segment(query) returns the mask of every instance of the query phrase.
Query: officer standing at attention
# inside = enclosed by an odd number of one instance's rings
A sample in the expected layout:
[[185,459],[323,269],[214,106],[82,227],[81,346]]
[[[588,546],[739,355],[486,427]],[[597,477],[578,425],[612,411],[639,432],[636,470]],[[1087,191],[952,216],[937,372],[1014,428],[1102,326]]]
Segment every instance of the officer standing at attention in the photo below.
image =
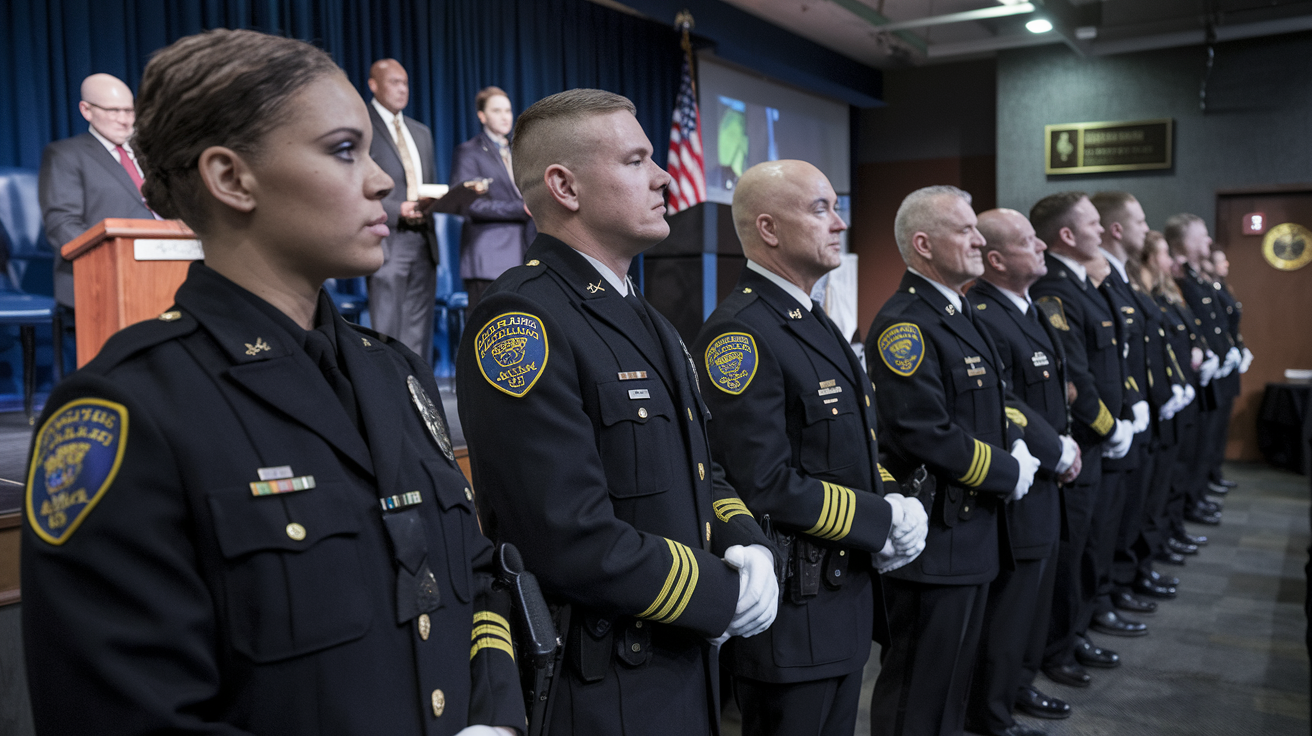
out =
[[733,642],[730,664],[745,734],[852,734],[855,729],[862,679],[873,633],[886,645],[888,640],[881,584],[875,570],[907,564],[922,550],[928,521],[921,502],[904,497],[878,462],[873,387],[847,341],[809,294],[816,280],[841,264],[841,234],[847,227],[835,210],[837,197],[825,175],[806,161],[773,161],[748,169],[734,189],[734,224],[748,261],[732,294],[720,304],[700,332],[694,351],[714,420],[709,424],[714,455],[755,516],[767,516],[786,541],[790,574],[777,620],[765,635]]
[[1135,434],[1132,420],[1117,419],[1124,397],[1124,362],[1115,311],[1095,281],[1108,276],[1111,268],[1099,250],[1103,230],[1098,211],[1083,192],[1063,192],[1043,198],[1032,207],[1029,218],[1039,238],[1049,247],[1045,255],[1046,272],[1029,290],[1061,337],[1071,391],[1072,434],[1082,448],[1082,471],[1076,480],[1062,489],[1067,530],[1059,545],[1055,589],[1043,666],[1044,673],[1055,682],[1075,687],[1086,687],[1092,681],[1082,662],[1109,660],[1111,655],[1083,638],[1094,609],[1098,576],[1091,571],[1100,549],[1094,535],[1094,518],[1100,514],[1106,519],[1120,480],[1119,474],[1102,472],[1102,457],[1123,458],[1130,449]]
[[773,558],[761,529],[731,488],[716,480],[705,427],[709,415],[701,399],[691,358],[670,323],[646,303],[627,276],[631,259],[668,236],[664,199],[670,176],[650,159],[653,150],[628,99],[602,90],[575,89],[547,97],[523,111],[512,139],[516,180],[541,233],[526,254],[527,261],[497,278],[471,315],[459,354],[457,390],[485,528],[494,539],[516,543],[550,601],[570,606],[565,659],[549,700],[548,732],[558,734],[710,734],[718,731],[718,659],[714,645],[726,636],[758,634],[774,620],[778,595]]
[[344,322],[321,287],[325,279],[363,276],[380,267],[386,216],[381,201],[394,184],[367,154],[372,130],[363,100],[327,54],[305,43],[248,31],[217,30],[182,39],[155,54],[143,73],[135,142],[152,210],[191,225],[205,244],[205,261],[193,263],[170,311],[116,333],[94,359],[53,391],[33,445],[22,550],[24,643],[37,734],[366,734],[510,736],[524,727],[525,714],[508,626],[508,596],[491,588],[492,544],[479,533],[470,490],[454,460],[431,371],[419,357],[390,339]]
[[926,550],[912,564],[884,576],[891,630],[898,633],[882,654],[882,667],[871,701],[872,734],[952,734],[963,730],[968,686],[979,644],[989,584],[1011,559],[1002,506],[1007,499],[1019,500],[1029,489],[1039,465],[1004,412],[1005,377],[1000,356],[961,289],[983,273],[981,250],[984,246],[967,193],[952,186],[934,186],[914,191],[902,202],[895,220],[895,238],[908,269],[897,291],[881,309],[867,338],[866,350],[892,475],[906,477],[922,464],[934,477],[937,490],[930,514]]
[[1032,684],[1041,662],[1051,604],[1056,570],[1055,560],[1062,524],[1059,482],[1071,482],[1081,470],[1079,447],[1070,435],[1064,359],[1056,331],[1030,299],[1028,288],[1047,271],[1042,257],[1047,245],[1037,238],[1025,215],[1007,208],[981,212],[978,227],[985,239],[984,272],[969,294],[975,304],[977,320],[985,326],[998,348],[1008,385],[1023,404],[1007,408],[1008,417],[1024,429],[1027,442],[1043,464],[1028,495],[1005,508],[1016,569],[1003,569],[990,586],[984,625],[985,632],[971,688],[967,722],[971,731],[992,736],[1032,736],[1043,732],[1013,721],[1013,708],[1041,718],[1069,717],[1070,705],[1039,692]]

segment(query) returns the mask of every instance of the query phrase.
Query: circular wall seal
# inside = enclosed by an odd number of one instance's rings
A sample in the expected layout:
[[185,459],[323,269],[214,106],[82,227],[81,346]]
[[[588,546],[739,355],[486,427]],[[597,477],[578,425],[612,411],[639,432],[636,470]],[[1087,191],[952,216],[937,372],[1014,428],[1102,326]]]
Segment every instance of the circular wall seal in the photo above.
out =
[[1289,271],[1300,269],[1312,261],[1312,231],[1301,225],[1294,223],[1283,223],[1270,229],[1265,236],[1263,243],[1263,255],[1272,266],[1280,270]]

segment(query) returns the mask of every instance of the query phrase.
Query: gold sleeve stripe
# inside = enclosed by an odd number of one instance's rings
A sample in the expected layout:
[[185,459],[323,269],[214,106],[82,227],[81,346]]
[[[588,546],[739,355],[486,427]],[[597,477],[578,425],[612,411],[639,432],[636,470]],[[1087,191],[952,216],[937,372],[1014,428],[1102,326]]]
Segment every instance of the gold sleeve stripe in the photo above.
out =
[[854,491],[842,486],[822,481],[825,495],[820,516],[816,524],[804,533],[828,540],[841,540],[849,533],[854,519],[856,503]]
[[471,635],[471,640],[477,639],[481,636],[492,636],[501,638],[509,642],[511,641],[509,630],[494,624],[483,624],[473,628]]
[[1141,390],[1137,383],[1136,379],[1132,376],[1128,376],[1125,383],[1126,388],[1137,391]]
[[878,469],[881,480],[885,482],[892,482],[896,483],[895,477],[886,469],[882,465],[878,465]]
[[494,649],[506,652],[514,660],[514,652],[512,647],[509,643],[497,638],[486,637],[481,639],[476,640],[471,647],[470,656],[471,661],[479,651],[485,649]]
[[1012,407],[1005,407],[1005,413],[1008,419],[1014,424],[1023,428],[1027,426],[1028,420],[1026,416],[1019,409]]
[[1091,426],[1094,431],[1105,437],[1111,432],[1115,424],[1115,421],[1105,404],[1100,399],[1099,404],[1099,413]]
[[973,460],[967,473],[959,478],[959,482],[970,487],[979,487],[987,476],[988,470],[991,465],[991,457],[992,449],[990,445],[979,440],[975,439]]
[[497,625],[509,630],[509,625],[507,620],[500,615],[491,611],[484,610],[476,612],[473,619],[474,623],[487,622]]
[[746,515],[750,518],[753,518],[750,512],[747,508],[742,500],[737,498],[720,499],[712,504],[718,519],[723,522],[727,522],[735,516],[742,515]]
[[677,619],[682,613],[691,599],[699,578],[699,567],[693,552],[686,546],[672,540],[666,539],[672,558],[672,564],[664,585],[658,595],[649,607],[637,616],[641,618],[648,618],[660,623],[670,623]]

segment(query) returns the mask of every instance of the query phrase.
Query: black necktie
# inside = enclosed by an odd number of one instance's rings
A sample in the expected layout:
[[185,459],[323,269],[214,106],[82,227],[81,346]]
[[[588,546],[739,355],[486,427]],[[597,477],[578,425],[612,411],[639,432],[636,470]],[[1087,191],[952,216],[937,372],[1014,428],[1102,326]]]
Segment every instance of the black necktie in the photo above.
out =
[[1029,303],[1025,311],[1025,316],[1032,322],[1036,324],[1040,324],[1035,307],[1033,303]]
[[629,293],[624,298],[627,303],[635,310],[646,328],[655,346],[659,350],[663,350],[663,346],[660,339],[659,334],[649,315],[646,310],[645,306],[637,294],[635,289],[630,285]]
[[321,329],[307,331],[305,349],[307,354],[317,365],[358,431],[360,424],[357,404],[352,385],[337,363],[336,351],[330,337]]

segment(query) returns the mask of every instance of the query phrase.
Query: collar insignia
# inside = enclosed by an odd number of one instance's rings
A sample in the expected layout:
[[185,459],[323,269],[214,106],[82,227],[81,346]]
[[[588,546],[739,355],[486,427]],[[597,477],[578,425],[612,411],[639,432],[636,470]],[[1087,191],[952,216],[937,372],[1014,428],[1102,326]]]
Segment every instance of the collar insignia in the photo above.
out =
[[262,338],[258,337],[254,344],[249,343],[245,343],[246,348],[245,355],[254,356],[263,351],[270,351],[271,347]]

